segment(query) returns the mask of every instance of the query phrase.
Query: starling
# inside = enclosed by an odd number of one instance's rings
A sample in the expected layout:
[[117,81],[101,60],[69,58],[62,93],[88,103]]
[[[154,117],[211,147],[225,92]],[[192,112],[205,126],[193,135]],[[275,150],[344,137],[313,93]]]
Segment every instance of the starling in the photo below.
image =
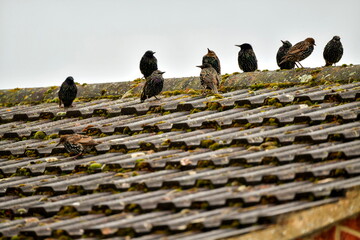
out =
[[216,89],[219,87],[220,81],[220,76],[214,68],[208,63],[206,63],[196,67],[202,68],[201,69],[200,76],[201,84],[204,88],[204,90],[206,89],[210,89],[216,94],[218,94],[218,90]]
[[315,40],[312,38],[307,38],[303,41],[299,42],[290,48],[286,55],[283,57],[281,62],[279,63],[280,65],[286,62],[295,62],[295,65],[297,61],[299,63],[301,67],[303,67],[300,63],[300,61],[304,60],[306,58],[313,52],[314,48],[315,45],[316,47]]
[[282,41],[281,39],[281,41],[283,44],[279,49],[276,56],[277,63],[281,70],[282,69],[293,69],[295,66],[295,62],[286,62],[282,64],[280,64],[280,63],[282,59],[286,54],[292,46],[292,44],[288,41]]
[[58,93],[58,96],[60,100],[59,104],[60,108],[62,103],[63,104],[65,108],[71,107],[73,102],[76,97],[77,93],[77,87],[74,81],[73,77],[70,76],[66,78],[66,79],[62,84]]
[[157,95],[163,90],[164,79],[162,75],[166,72],[161,72],[160,70],[156,70],[147,78],[141,94],[141,102],[143,102],[148,98],[150,98],[154,96],[157,100],[158,98],[155,96]]
[[253,50],[251,45],[247,43],[245,43],[241,45],[234,45],[240,47],[241,49],[238,54],[238,62],[240,69],[244,71],[245,72],[252,72],[256,70],[257,70],[257,59],[255,54]]
[[91,136],[76,134],[65,134],[67,135],[62,135],[59,142],[56,146],[63,144],[64,148],[70,153],[74,153],[77,155],[73,158],[76,158],[81,155],[85,152],[91,150],[91,148],[95,146],[101,142],[99,142],[95,141]]
[[334,36],[327,44],[324,49],[323,56],[325,60],[326,64],[325,66],[332,66],[332,65],[337,63],[341,58],[343,54],[343,47],[341,42],[340,41],[340,37],[338,36]]
[[205,63],[209,63],[217,72],[219,74],[221,74],[221,70],[220,61],[218,57],[217,56],[214,51],[213,51],[208,48],[207,47],[208,52],[207,54],[203,56],[202,62],[203,66]]
[[157,60],[154,55],[156,53],[148,49],[145,53],[141,59],[140,64],[140,70],[142,74],[143,74],[145,78],[149,77],[155,70],[158,70],[157,64]]

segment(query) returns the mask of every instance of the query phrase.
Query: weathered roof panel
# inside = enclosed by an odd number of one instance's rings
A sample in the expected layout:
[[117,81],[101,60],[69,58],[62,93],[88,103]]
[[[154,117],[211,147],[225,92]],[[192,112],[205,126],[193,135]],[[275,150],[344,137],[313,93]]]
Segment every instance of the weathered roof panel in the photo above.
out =
[[[39,238],[68,236],[75,239],[125,239],[127,235],[137,239],[218,239],[256,231],[276,222],[277,217],[298,211],[336,202],[345,195],[347,190],[360,185],[360,120],[360,83],[310,86],[300,85],[286,88],[242,89],[218,95],[198,95],[196,91],[139,103],[139,98],[107,99],[74,102],[74,108],[62,109],[55,103],[46,103],[30,106],[0,107],[0,216],[3,220],[0,224],[1,236],[25,235]],[[60,134],[76,133],[91,135],[99,144],[83,156],[75,159],[67,153],[63,146],[57,146]]]

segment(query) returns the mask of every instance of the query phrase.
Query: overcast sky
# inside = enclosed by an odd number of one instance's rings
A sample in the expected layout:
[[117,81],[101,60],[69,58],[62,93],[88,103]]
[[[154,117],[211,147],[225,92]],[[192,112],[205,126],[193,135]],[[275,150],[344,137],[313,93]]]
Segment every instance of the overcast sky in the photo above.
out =
[[177,0],[14,0],[0,0],[0,89],[48,86],[60,85],[70,74],[78,83],[91,83],[129,81],[142,76],[139,69],[139,61],[146,50],[155,50],[159,69],[165,71],[164,77],[176,77],[197,76],[201,69],[194,67],[201,63],[202,57],[209,48],[215,51],[220,59],[223,73],[232,73],[240,70],[237,63],[237,56],[239,49],[235,44],[250,43],[257,56],[259,69],[277,70],[275,55],[281,44],[280,40],[288,40],[294,44],[308,37],[313,37],[317,45],[312,55],[302,62],[303,67],[324,66],[322,54],[324,46],[335,35],[340,35],[344,48],[344,55],[338,64],[360,64],[360,0],[303,0],[299,1],[283,0]]

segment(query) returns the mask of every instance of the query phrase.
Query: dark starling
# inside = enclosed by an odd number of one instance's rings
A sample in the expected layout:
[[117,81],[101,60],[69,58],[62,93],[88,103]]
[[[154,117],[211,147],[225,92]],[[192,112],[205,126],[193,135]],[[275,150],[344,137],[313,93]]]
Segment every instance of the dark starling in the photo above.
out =
[[208,52],[207,54],[203,56],[202,62],[203,66],[205,63],[209,63],[217,72],[219,74],[221,74],[221,70],[220,61],[218,57],[217,56],[214,51],[213,51],[208,48],[207,47]]
[[281,70],[282,69],[293,69],[295,66],[295,62],[286,62],[282,64],[280,64],[280,63],[282,59],[286,54],[292,46],[292,44],[288,41],[282,41],[281,39],[281,41],[283,44],[279,49],[276,56],[277,63]]
[[325,66],[332,66],[332,65],[337,63],[341,58],[343,54],[343,47],[341,42],[340,41],[340,37],[338,36],[334,36],[326,45],[324,49],[323,56],[325,60],[326,64]]
[[218,94],[218,89],[220,82],[220,76],[214,68],[208,63],[206,63],[196,67],[202,68],[201,69],[200,76],[201,84],[204,88],[204,93],[205,91],[205,89],[210,89],[216,94]]
[[66,78],[66,79],[62,84],[58,93],[59,100],[60,100],[59,104],[60,108],[62,103],[63,104],[65,108],[71,107],[73,102],[77,95],[77,87],[74,81],[73,77],[70,76]]
[[147,78],[141,95],[141,102],[144,102],[145,100],[154,96],[157,100],[158,98],[155,96],[157,95],[163,90],[164,79],[162,75],[166,72],[161,72],[160,70],[156,70]]
[[81,155],[85,152],[92,150],[90,149],[100,143],[100,142],[95,141],[91,136],[76,134],[68,134],[66,135],[62,135],[59,142],[56,146],[63,144],[64,148],[68,151],[67,152],[76,154],[77,155],[73,158],[76,158]]
[[314,46],[316,46],[315,41],[313,38],[307,38],[303,41],[299,42],[290,48],[286,55],[285,55],[280,63],[281,64],[285,63],[286,62],[295,62],[299,63],[301,67],[303,67],[300,62],[301,61],[308,57],[313,51],[314,50]]
[[244,71],[245,72],[252,72],[256,70],[257,70],[257,59],[255,54],[253,50],[251,45],[247,43],[245,43],[241,45],[234,45],[240,47],[241,49],[238,54],[238,62],[240,69]]
[[145,53],[141,59],[140,64],[140,70],[142,74],[143,74],[145,78],[149,77],[155,70],[158,70],[157,64],[157,60],[154,55],[156,53],[148,49]]

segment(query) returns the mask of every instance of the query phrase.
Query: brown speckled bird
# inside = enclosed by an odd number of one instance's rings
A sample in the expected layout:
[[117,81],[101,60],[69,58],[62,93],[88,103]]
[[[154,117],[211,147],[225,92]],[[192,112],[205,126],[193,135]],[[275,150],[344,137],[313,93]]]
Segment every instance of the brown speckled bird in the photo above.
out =
[[154,55],[156,53],[148,49],[145,53],[141,59],[140,64],[140,70],[142,74],[143,74],[145,78],[149,77],[154,71],[158,69],[157,62],[157,60]]
[[283,60],[282,59],[287,53],[292,46],[292,45],[289,41],[285,41],[281,40],[281,41],[283,44],[278,50],[276,57],[277,63],[281,70],[282,69],[293,69],[295,66],[295,62],[286,62],[281,64],[279,63]]
[[220,76],[217,72],[209,63],[206,63],[196,67],[202,68],[201,69],[200,77],[201,83],[201,84],[204,88],[204,94],[206,89],[210,89],[216,94],[218,94],[218,89],[220,82]]
[[299,63],[301,67],[303,67],[300,62],[301,61],[308,57],[313,51],[314,50],[314,46],[316,46],[315,41],[313,38],[307,38],[303,41],[299,42],[290,48],[286,55],[285,55],[280,63],[281,64],[285,63],[286,62],[292,62]]
[[56,146],[63,144],[64,148],[68,151],[67,152],[76,154],[75,158],[82,155],[84,152],[89,151],[95,146],[101,143],[99,142],[94,140],[91,136],[76,134],[65,134],[67,135],[62,135],[59,142]]
[[204,54],[202,61],[202,64],[208,63],[216,70],[218,74],[221,74],[221,67],[219,58],[217,56],[214,51],[213,51],[208,48],[207,47],[208,52],[205,56]]
[[325,66],[331,66],[336,63],[339,62],[343,54],[343,47],[341,42],[340,41],[340,37],[338,36],[334,36],[326,45],[324,49],[323,56],[325,60],[326,64]]

